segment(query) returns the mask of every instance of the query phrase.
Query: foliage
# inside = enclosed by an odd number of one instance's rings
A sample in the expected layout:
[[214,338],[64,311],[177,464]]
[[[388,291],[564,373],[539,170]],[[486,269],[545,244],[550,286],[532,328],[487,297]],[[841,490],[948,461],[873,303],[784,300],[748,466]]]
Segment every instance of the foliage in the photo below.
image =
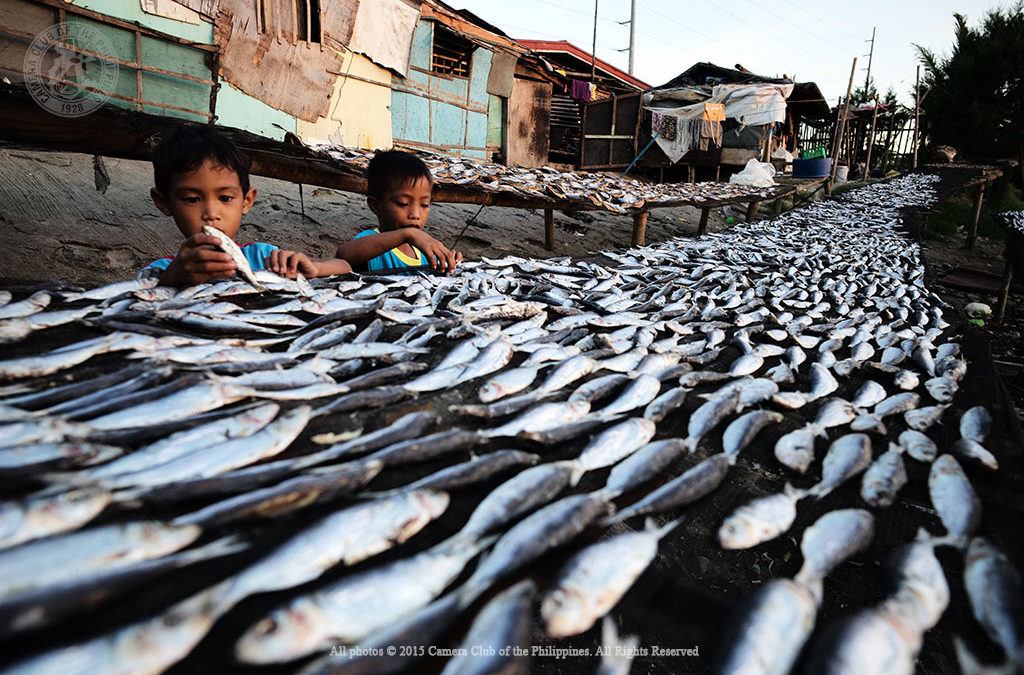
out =
[[[931,214],[925,234],[927,238],[944,240],[960,235],[969,224],[973,215],[973,202],[974,192],[972,190],[944,202]],[[978,236],[999,241],[1005,239],[1005,229],[994,221],[993,214],[1024,209],[1024,202],[1021,198],[1021,193],[1009,181],[1001,180],[993,183],[991,193],[987,193],[978,225]]]
[[989,10],[978,27],[971,27],[965,15],[955,13],[954,45],[951,56],[943,57],[919,45],[915,46],[924,69],[922,86],[927,91],[922,100],[922,128],[933,143],[951,145],[959,150],[959,158],[1019,156],[1024,152],[1024,1],[1019,1],[1009,8]]

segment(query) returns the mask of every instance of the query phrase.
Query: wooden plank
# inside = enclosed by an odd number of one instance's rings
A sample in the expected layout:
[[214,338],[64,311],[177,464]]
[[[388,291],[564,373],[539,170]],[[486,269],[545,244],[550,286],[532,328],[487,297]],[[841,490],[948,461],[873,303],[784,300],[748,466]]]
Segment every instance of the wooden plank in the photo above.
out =
[[98,22],[132,31],[138,30],[148,36],[192,47],[205,51],[217,53],[218,48],[214,45],[208,45],[188,40],[169,34],[143,27],[135,23],[119,20],[104,14],[85,9],[69,3],[64,0],[31,0],[36,4],[42,5],[87,18]]
[[642,210],[634,215],[633,220],[633,229],[632,246],[643,246],[645,241],[645,235],[648,216],[648,210]]
[[554,211],[550,208],[544,209],[545,231],[545,248],[548,250],[553,250],[555,243],[554,218]]

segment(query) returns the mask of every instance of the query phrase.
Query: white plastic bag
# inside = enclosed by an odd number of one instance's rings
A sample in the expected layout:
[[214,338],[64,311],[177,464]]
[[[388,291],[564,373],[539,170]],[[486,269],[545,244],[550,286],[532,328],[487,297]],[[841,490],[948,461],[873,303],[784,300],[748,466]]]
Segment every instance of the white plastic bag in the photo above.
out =
[[776,184],[773,178],[776,172],[775,168],[769,163],[764,163],[752,158],[748,162],[742,171],[731,176],[729,182],[734,184],[747,185],[757,187],[770,187]]

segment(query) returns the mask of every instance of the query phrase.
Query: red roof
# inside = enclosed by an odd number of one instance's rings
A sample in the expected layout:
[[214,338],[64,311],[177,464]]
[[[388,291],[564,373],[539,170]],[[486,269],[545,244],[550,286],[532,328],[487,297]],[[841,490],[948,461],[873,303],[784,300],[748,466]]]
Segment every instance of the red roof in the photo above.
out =
[[[560,53],[570,55],[589,65],[592,59],[592,55],[567,41],[549,41],[516,39],[516,41],[527,48],[539,53]],[[650,85],[598,58],[594,60],[596,68],[608,75],[638,89],[643,90],[649,89]]]

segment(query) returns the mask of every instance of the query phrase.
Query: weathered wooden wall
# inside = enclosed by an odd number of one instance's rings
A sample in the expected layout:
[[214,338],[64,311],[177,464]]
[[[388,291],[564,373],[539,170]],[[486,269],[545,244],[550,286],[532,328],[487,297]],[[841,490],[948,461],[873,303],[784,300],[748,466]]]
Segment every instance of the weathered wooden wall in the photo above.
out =
[[431,64],[434,24],[430,21],[421,20],[417,26],[413,41],[410,70],[407,78],[394,77],[392,84],[392,123],[395,142],[419,148],[483,159],[487,157],[487,142],[489,98],[486,88],[493,53],[479,46],[473,53],[470,76],[466,78],[450,76],[431,72]]
[[[299,119],[311,122],[328,115],[328,105],[335,81],[344,60],[339,52],[319,44],[302,42],[294,44],[279,36],[273,25],[264,34],[259,32],[255,12],[255,4],[250,0],[221,0],[215,30],[215,42],[222,47],[220,70],[222,77],[244,92]],[[352,22],[357,5],[356,0],[332,0],[330,11],[323,13],[323,32],[344,43],[350,38]],[[281,26],[282,30],[290,29],[290,24]]]
[[509,102],[507,141],[507,164],[531,167],[538,167],[547,163],[550,143],[549,131],[552,88],[551,84],[516,78]]

